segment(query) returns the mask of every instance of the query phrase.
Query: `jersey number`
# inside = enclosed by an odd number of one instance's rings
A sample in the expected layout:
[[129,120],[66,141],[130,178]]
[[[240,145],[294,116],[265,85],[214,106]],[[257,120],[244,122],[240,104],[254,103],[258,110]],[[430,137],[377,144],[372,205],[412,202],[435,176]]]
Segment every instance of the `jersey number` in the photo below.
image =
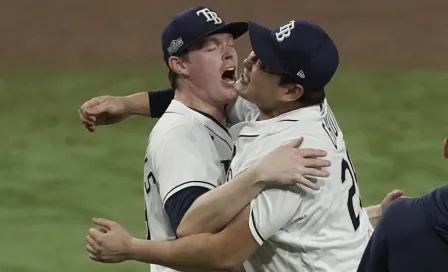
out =
[[[348,198],[347,205],[351,221],[355,231],[359,228],[360,222],[359,213],[357,217],[354,209],[353,198],[357,192],[357,178],[351,161],[348,153],[347,151],[347,155],[348,161],[345,159],[342,160],[341,168],[342,166],[341,173],[341,179],[343,184],[346,180],[347,176],[346,177],[347,170],[350,175],[352,182],[352,184],[349,190],[348,194]],[[361,199],[358,197],[360,205],[361,209],[362,207]]]
[[[149,172],[144,182],[144,188],[146,195],[149,195],[151,191],[151,186],[156,186],[157,184],[157,182],[152,172]],[[145,211],[145,222],[147,234],[146,237],[149,241],[151,237],[150,232],[148,217],[148,208],[145,201],[144,209]],[[144,163],[146,164],[148,163],[148,159],[146,156],[145,159]],[[146,170],[146,166],[145,164],[145,168]]]
[[151,238],[149,227],[148,217],[147,215],[147,211],[146,202],[145,204],[145,222],[147,234],[146,237],[147,240],[150,240]]

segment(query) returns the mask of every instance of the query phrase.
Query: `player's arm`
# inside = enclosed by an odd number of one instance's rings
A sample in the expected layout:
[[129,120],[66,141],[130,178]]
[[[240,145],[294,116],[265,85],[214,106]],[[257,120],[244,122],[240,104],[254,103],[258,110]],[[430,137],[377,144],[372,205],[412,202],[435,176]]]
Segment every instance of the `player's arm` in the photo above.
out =
[[170,242],[155,242],[151,244],[143,240],[135,240],[129,256],[135,260],[144,262],[155,263],[166,266],[205,269],[211,270],[216,269],[234,271],[247,259],[253,254],[256,249],[260,246],[277,231],[288,223],[301,202],[300,195],[301,188],[296,185],[291,185],[290,190],[274,189],[268,189],[263,191],[227,226],[221,231],[215,234],[196,234]]
[[371,225],[375,228],[378,223],[385,209],[389,206],[391,202],[403,196],[403,191],[401,190],[394,190],[390,192],[389,192],[380,204],[375,205],[365,208],[366,211],[370,221]]
[[209,234],[205,233],[193,235],[175,240],[171,242],[155,241],[149,241],[141,239],[133,239],[129,254],[129,258],[140,262],[151,263],[169,267],[176,269],[199,269],[209,271],[217,270],[226,271],[236,271],[240,266],[259,246],[253,238],[249,228],[249,207],[247,207],[224,229],[220,232],[215,234]]
[[82,105],[78,112],[79,117],[86,128],[93,132],[97,126],[114,124],[119,122],[131,115],[139,115],[157,118],[161,117],[168,107],[174,97],[174,89],[165,89],[163,90],[157,90],[149,92],[143,92],[137,93],[127,96],[102,96],[93,98]]
[[227,105],[226,109],[226,113],[227,121],[230,125],[234,125],[241,122],[251,120],[257,115],[259,111],[258,107],[254,104],[246,100],[241,97],[238,97],[237,99]]
[[199,233],[215,233],[223,229],[265,186],[265,182],[261,179],[256,167],[252,167],[236,177],[231,181],[215,189],[206,192],[193,201],[191,206],[184,215],[176,231],[178,237],[183,237]]
[[132,238],[122,227],[115,223],[102,219],[96,219],[94,222],[108,229],[108,232],[101,232],[96,229],[91,229],[87,238],[87,248],[91,259],[102,262],[120,262],[126,260],[135,260],[141,262],[152,263],[170,267],[180,270],[198,269],[205,270],[217,270],[234,271],[247,259],[268,239],[277,231],[291,222],[295,212],[301,204],[301,187],[292,184],[287,190],[275,189],[268,189],[263,191],[227,226],[220,232],[213,234],[201,233],[170,241],[155,241]]
[[329,167],[331,162],[320,158],[326,156],[326,152],[323,150],[308,148],[297,148],[290,157],[287,150],[282,150],[286,147],[298,147],[304,138],[298,140],[276,149],[234,178],[229,182],[198,197],[185,214],[177,230],[178,237],[182,237],[199,233],[214,233],[221,230],[254,198],[255,198],[266,185],[273,186],[282,186],[290,183],[294,180],[302,185],[315,190],[319,187],[304,177],[307,176],[316,178],[321,177],[327,177],[328,173],[320,168]]

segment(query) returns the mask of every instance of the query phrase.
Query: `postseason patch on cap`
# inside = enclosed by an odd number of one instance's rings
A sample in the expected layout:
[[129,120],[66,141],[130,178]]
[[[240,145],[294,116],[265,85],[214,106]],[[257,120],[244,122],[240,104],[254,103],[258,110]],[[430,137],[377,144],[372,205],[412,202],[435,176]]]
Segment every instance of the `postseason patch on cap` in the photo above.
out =
[[167,50],[170,55],[178,51],[178,50],[184,43],[181,37],[175,40],[172,40]]

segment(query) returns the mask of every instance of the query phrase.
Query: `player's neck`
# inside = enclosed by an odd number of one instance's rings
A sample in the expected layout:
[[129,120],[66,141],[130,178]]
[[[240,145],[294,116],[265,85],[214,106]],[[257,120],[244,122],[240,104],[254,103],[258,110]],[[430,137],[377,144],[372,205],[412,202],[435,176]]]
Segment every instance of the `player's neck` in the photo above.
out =
[[265,120],[277,117],[278,116],[301,108],[301,106],[297,103],[286,103],[288,104],[283,104],[278,106],[278,107],[267,109],[269,108],[261,108],[259,107],[260,114],[258,119],[261,120]]
[[226,125],[225,109],[223,105],[222,107],[212,105],[212,104],[205,101],[196,95],[192,92],[184,92],[177,89],[175,93],[174,99],[182,103],[186,106],[209,115],[216,119],[221,125],[225,127]]

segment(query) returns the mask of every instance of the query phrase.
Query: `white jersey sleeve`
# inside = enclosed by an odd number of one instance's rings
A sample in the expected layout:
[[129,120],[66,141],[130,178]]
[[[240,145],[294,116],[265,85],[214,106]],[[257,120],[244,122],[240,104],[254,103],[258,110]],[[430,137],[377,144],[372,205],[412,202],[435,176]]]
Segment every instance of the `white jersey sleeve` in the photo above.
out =
[[210,189],[216,188],[221,174],[221,167],[218,161],[213,156],[214,152],[210,149],[215,147],[210,142],[210,136],[205,129],[198,128],[189,124],[182,124],[171,128],[163,137],[157,141],[150,140],[149,149],[154,170],[158,179],[158,183],[161,199],[164,206],[168,198],[177,192],[187,187],[196,186],[204,187]]
[[255,119],[259,112],[258,107],[254,104],[240,97],[238,97],[233,103],[229,104],[226,110],[227,118],[227,120],[230,125],[234,125],[241,122],[253,120]]
[[250,210],[249,227],[253,237],[260,246],[268,239],[284,226],[288,224],[300,205],[301,198],[300,197],[301,188],[297,185],[292,185],[288,188],[283,190],[275,188],[263,190],[256,198],[251,201]]

